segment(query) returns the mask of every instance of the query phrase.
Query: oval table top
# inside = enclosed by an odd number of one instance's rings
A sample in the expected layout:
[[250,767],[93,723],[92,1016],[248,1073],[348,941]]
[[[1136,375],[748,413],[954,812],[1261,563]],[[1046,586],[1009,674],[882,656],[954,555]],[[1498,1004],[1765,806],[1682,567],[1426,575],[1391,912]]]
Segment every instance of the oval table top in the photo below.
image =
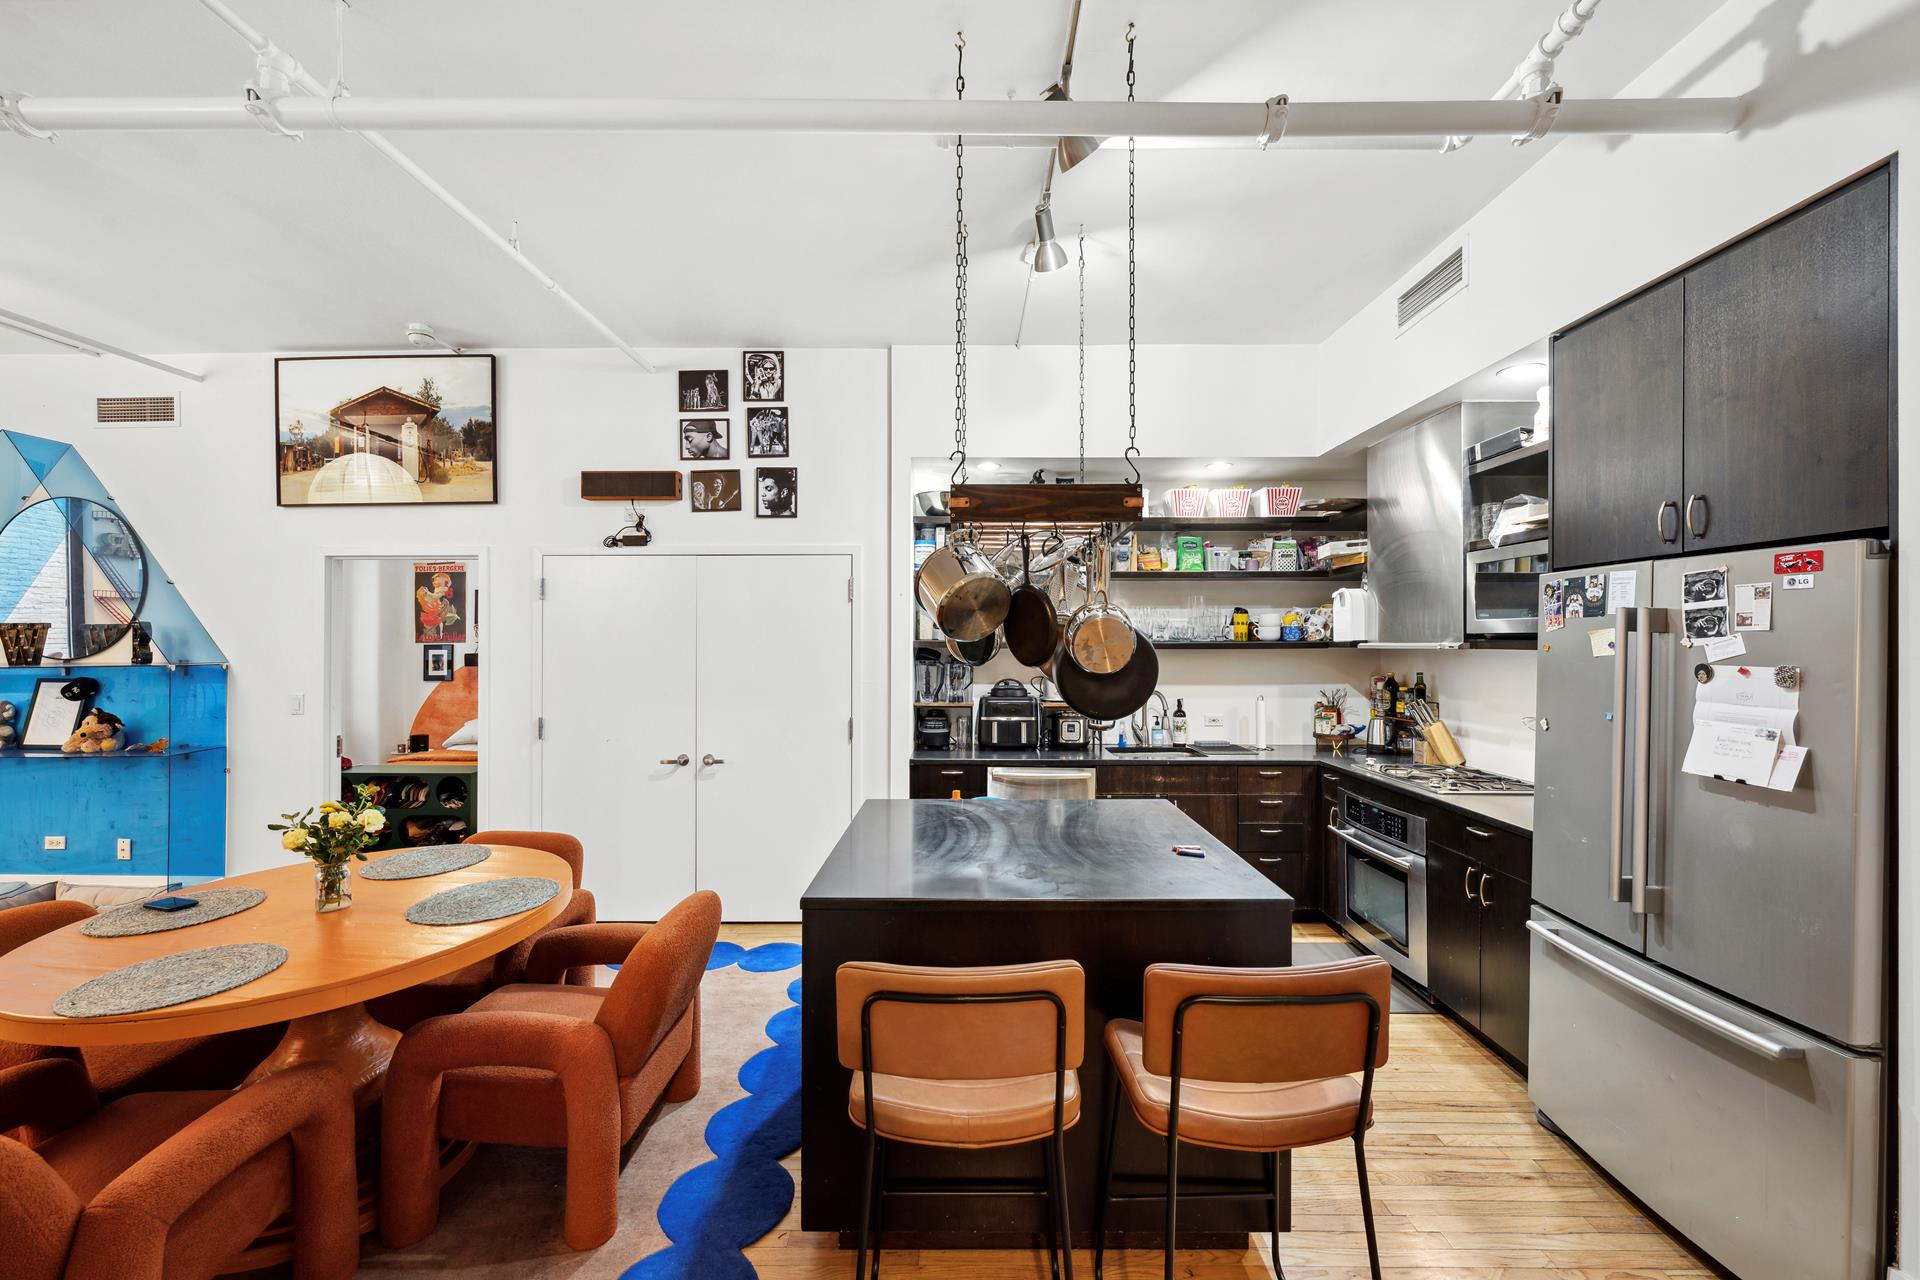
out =
[[[80,933],[80,921],[39,937],[0,957],[0,1040],[66,1046],[147,1043],[253,1027],[342,1008],[466,967],[528,937],[563,912],[572,894],[572,871],[563,859],[538,849],[490,844],[491,857],[470,867],[409,880],[373,881],[354,875],[352,907],[324,914],[313,911],[314,873],[309,861],[184,888],[183,895],[218,887],[256,887],[269,895],[259,906],[218,920],[162,933],[93,939]],[[68,1018],[52,1012],[53,1001],[82,982],[132,963],[198,948],[241,942],[275,942],[289,951],[288,961],[272,973],[228,991],[163,1009],[94,1018]],[[561,891],[541,906],[517,915],[469,925],[435,926],[408,923],[404,913],[418,900],[460,885],[514,876],[539,876],[558,882]]]

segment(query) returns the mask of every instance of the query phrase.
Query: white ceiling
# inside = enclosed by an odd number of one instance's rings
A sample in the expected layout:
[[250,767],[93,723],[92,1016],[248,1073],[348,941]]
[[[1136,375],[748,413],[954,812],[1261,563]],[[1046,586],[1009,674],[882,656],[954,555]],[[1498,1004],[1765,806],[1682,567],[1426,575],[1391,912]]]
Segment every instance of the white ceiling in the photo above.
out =
[[[426,319],[455,340],[493,347],[596,346],[597,335],[360,141],[337,135],[74,133],[49,146],[0,133],[0,305],[144,352],[331,349],[394,345],[405,322]],[[502,231],[516,218],[527,253],[633,343],[658,347],[939,343],[952,335],[952,154],[927,139],[728,134],[392,134],[393,139]],[[832,6],[736,0],[674,5],[617,0],[351,0],[346,79],[360,94],[927,98],[952,93],[953,29],[967,29],[969,97],[1033,97],[1056,77],[1069,0],[840,0]],[[1460,152],[1142,151],[1139,162],[1140,340],[1157,343],[1318,342],[1544,153],[1486,138]],[[1564,5],[1564,0],[1375,0],[1086,1],[1073,87],[1082,99],[1124,96],[1121,31],[1138,22],[1141,97],[1186,100],[1485,97]],[[235,93],[253,72],[246,46],[192,0],[9,0],[0,16],[0,89],[53,96]],[[973,341],[1012,342],[1025,271],[1018,257],[1045,153],[975,148],[967,154]],[[1613,0],[1559,64],[1570,96],[1610,96],[1707,14],[1718,0]],[[1090,240],[1090,341],[1124,337],[1125,153],[1106,151],[1056,182],[1055,211],[1063,240],[1083,221]],[[335,67],[332,6],[322,0],[231,0],[241,13],[327,81]],[[1074,340],[1072,271],[1037,278],[1025,335],[1030,343]],[[52,350],[0,330],[0,352]]]

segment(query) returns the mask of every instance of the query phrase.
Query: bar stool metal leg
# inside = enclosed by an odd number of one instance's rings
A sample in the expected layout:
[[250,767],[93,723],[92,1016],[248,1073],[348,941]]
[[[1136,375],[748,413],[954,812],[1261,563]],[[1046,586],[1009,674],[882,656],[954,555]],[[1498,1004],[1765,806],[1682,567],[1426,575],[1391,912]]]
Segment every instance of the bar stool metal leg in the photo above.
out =
[[1106,1215],[1111,1196],[1115,1148],[1119,1115],[1119,1085],[1110,1072],[1106,1085],[1108,1097],[1107,1115],[1102,1137],[1101,1184],[1095,1207],[1093,1264],[1095,1280],[1103,1280]]
[[1178,1156],[1177,1111],[1171,1113],[1167,1143],[1167,1173],[1164,1272],[1164,1280],[1175,1280],[1176,1225],[1178,1197]]
[[1060,1233],[1062,1245],[1061,1253],[1065,1280],[1073,1280],[1072,1241],[1067,1171],[1064,1153],[1064,1140],[1057,1140],[1052,1144],[1055,1166],[1054,1183],[1059,1209]]
[[1267,1202],[1268,1228],[1272,1238],[1272,1264],[1277,1280],[1285,1280],[1284,1271],[1281,1264],[1279,1246],[1279,1168],[1277,1153],[1268,1153],[1264,1156],[1266,1179],[1270,1192]]
[[864,1173],[864,1186],[859,1233],[856,1256],[856,1280],[866,1280],[868,1251],[870,1239],[871,1218],[875,1196],[876,1139],[870,1126],[867,1133]]
[[888,1150],[885,1140],[877,1140],[878,1167],[874,1190],[873,1213],[873,1248],[869,1280],[880,1280],[881,1258],[884,1236],[885,1198],[887,1194]]
[[1053,1142],[1049,1139],[1040,1144],[1046,1188],[1046,1238],[1051,1280],[1060,1280],[1059,1188],[1053,1151]]
[[1364,1144],[1362,1138],[1355,1135],[1355,1154],[1360,1196],[1370,1264],[1373,1280],[1382,1280],[1374,1221],[1364,1154]]

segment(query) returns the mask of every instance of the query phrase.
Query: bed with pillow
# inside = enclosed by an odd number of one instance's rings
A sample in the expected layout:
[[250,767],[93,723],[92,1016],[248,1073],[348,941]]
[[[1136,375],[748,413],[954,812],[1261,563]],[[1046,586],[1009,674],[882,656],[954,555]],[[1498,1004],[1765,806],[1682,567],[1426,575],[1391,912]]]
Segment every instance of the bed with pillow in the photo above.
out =
[[410,729],[410,735],[425,735],[429,749],[390,756],[385,764],[477,764],[479,758],[478,715],[478,667],[462,667],[457,669],[453,680],[437,684],[417,712]]

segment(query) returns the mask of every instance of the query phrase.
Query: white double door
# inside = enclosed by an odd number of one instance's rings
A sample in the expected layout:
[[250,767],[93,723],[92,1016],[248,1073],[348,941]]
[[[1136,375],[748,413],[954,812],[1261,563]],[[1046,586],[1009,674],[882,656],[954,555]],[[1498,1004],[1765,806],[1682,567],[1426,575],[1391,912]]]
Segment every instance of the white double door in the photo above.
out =
[[578,836],[585,846],[585,887],[593,891],[602,920],[654,920],[696,888],[718,892],[728,921],[798,921],[800,895],[848,823],[852,809],[852,559],[845,554],[557,555],[542,558],[538,825]]

